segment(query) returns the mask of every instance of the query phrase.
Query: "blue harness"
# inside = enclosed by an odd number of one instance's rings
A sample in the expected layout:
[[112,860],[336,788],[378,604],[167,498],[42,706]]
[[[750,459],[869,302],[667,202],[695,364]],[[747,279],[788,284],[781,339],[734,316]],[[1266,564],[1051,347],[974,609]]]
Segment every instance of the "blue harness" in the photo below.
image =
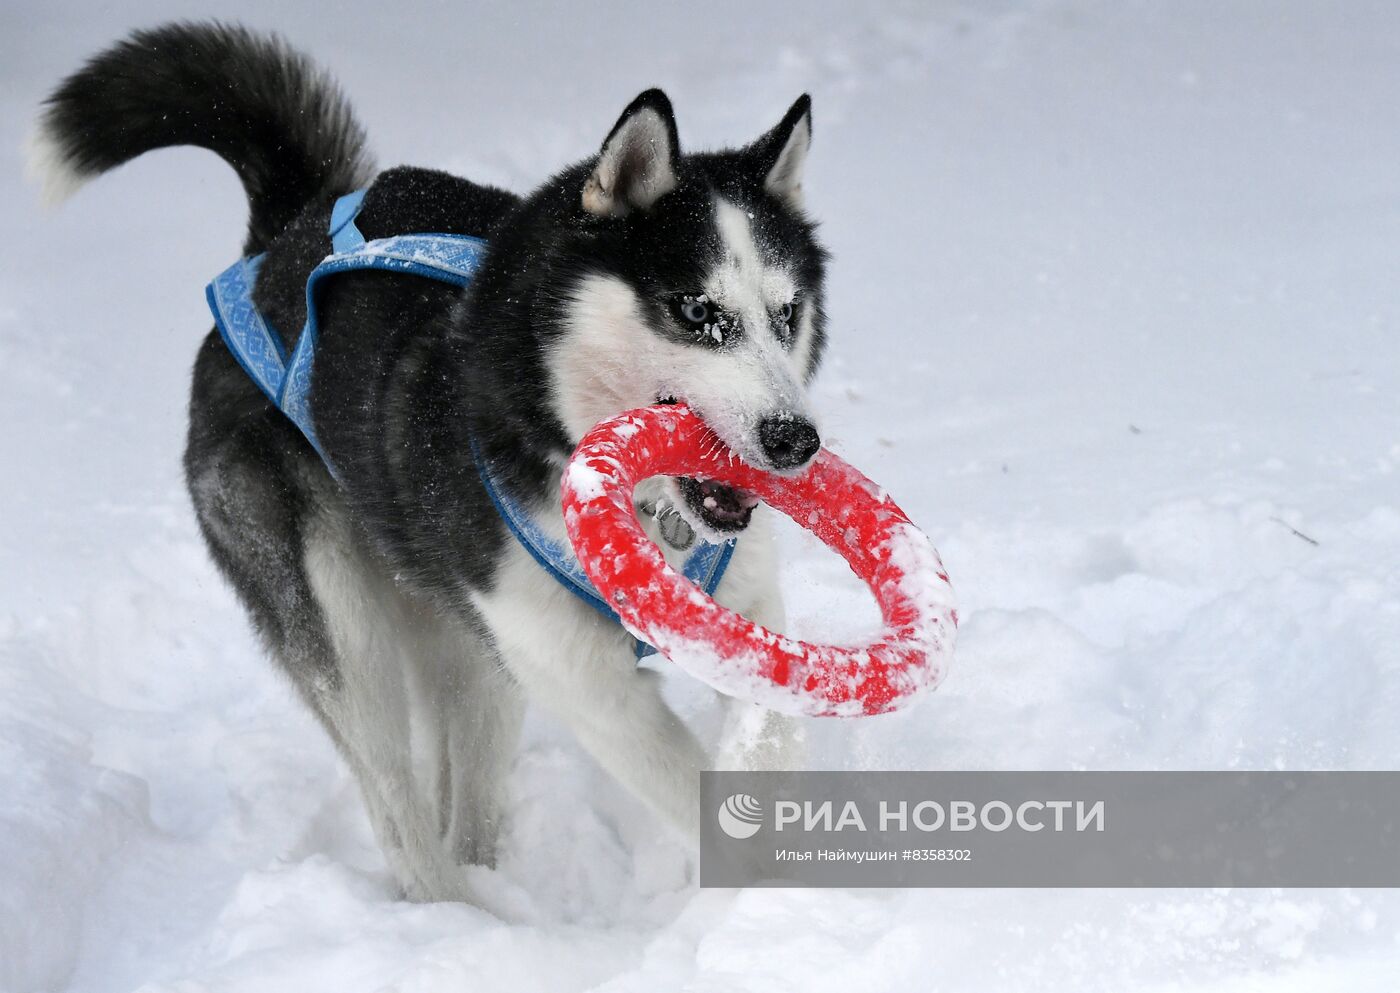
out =
[[[268,398],[297,426],[335,477],[336,473],[316,435],[309,404],[313,360],[318,334],[316,289],[322,279],[340,272],[373,269],[417,275],[465,288],[486,256],[487,242],[467,235],[431,234],[402,235],[367,241],[355,224],[365,193],[364,189],[340,198],[333,207],[329,227],[333,250],[309,275],[306,287],[306,324],[290,357],[281,336],[267,324],[253,302],[252,291],[264,256],[241,259],[218,276],[206,288],[207,299],[221,337],[233,356]],[[483,486],[515,539],[563,586],[609,620],[620,622],[616,612],[606,603],[589,580],[571,550],[549,536],[523,506],[499,485],[475,442],[471,450]],[[683,575],[710,595],[718,588],[736,545],[733,539],[717,544],[700,541],[683,566]],[[638,641],[638,659],[656,650]]]

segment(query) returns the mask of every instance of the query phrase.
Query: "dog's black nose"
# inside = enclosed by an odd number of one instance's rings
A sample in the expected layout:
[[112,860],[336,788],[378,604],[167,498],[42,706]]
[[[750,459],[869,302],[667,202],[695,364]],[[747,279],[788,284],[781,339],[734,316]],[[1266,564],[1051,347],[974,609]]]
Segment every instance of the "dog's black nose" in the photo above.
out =
[[759,438],[764,454],[775,469],[794,469],[805,464],[817,453],[821,445],[821,439],[814,425],[806,419],[788,414],[764,418],[759,425]]

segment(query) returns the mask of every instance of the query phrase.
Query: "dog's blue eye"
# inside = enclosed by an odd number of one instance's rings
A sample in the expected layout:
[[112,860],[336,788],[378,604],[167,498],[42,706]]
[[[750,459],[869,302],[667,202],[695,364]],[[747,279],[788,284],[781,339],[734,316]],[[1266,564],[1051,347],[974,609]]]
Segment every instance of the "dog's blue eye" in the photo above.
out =
[[679,311],[683,319],[694,325],[703,325],[711,320],[711,310],[704,298],[688,298],[683,299],[680,304]]
[[676,316],[690,326],[690,330],[701,342],[723,345],[732,333],[738,330],[738,325],[731,317],[704,294],[696,296],[689,295],[674,297],[672,304]]
[[793,303],[789,302],[783,304],[779,311],[780,318],[785,325],[791,322],[795,312]]

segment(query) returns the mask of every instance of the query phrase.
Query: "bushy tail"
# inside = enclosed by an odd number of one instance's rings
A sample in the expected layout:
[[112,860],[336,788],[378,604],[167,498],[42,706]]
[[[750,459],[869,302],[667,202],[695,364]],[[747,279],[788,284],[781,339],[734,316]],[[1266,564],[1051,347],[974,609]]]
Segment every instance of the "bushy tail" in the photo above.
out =
[[348,192],[368,182],[373,172],[363,132],[334,82],[305,56],[289,48],[281,39],[218,23],[177,23],[139,32],[97,56],[63,82],[47,101],[32,143],[30,167],[44,185],[47,199],[58,201],[90,179],[154,148],[190,144],[214,151],[236,169],[251,203],[246,251],[258,252],[289,223],[310,200],[324,194]]

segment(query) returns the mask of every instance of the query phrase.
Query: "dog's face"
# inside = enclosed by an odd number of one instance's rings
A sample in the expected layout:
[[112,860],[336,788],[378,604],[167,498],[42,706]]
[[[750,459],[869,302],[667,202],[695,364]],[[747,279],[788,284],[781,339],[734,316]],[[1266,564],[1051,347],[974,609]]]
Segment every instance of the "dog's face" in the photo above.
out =
[[[801,470],[822,444],[806,391],[824,341],[823,291],[824,253],[801,209],[801,179],[811,133],[809,100],[803,96],[775,128],[742,150],[681,156],[669,103],[659,91],[649,91],[634,101],[613,129],[577,194],[582,209],[570,277],[563,288],[562,328],[549,357],[556,405],[573,441],[598,421],[622,410],[680,400],[695,410],[736,454],[753,466],[781,473]],[[713,533],[733,533],[746,527],[758,498],[718,483],[677,479],[669,494],[694,522]]]

